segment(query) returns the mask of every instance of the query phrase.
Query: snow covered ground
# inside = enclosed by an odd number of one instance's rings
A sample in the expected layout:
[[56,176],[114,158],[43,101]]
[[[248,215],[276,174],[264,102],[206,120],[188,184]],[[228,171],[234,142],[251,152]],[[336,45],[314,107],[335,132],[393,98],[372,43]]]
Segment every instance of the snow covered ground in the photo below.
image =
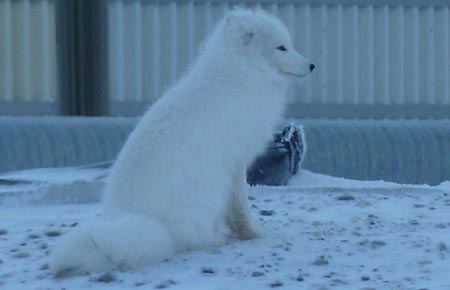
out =
[[246,241],[234,241],[222,247],[175,255],[164,262],[132,273],[102,273],[57,280],[51,277],[48,268],[48,256],[61,236],[80,223],[87,222],[100,211],[102,180],[106,173],[104,169],[70,169],[43,169],[0,175],[0,289],[10,290],[21,289],[188,289],[227,289],[368,289],[416,289],[443,290],[450,289],[450,181],[435,187],[401,185],[383,182],[345,180],[304,171],[292,179],[288,187],[254,187],[250,189],[250,200],[254,214],[264,221],[267,235],[262,239]]

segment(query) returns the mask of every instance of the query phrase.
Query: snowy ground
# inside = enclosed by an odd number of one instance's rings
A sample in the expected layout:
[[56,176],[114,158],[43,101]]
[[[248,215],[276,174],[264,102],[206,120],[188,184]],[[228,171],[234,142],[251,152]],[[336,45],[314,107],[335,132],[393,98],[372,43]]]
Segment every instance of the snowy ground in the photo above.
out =
[[247,241],[235,241],[223,247],[179,254],[162,263],[131,273],[94,274],[58,280],[50,276],[47,264],[48,256],[61,236],[79,223],[88,222],[91,217],[98,215],[104,169],[48,169],[30,171],[0,176],[0,289],[165,289],[209,289],[347,289],[418,289],[441,290],[450,289],[450,182],[437,187],[419,186],[404,186],[391,183],[351,181],[315,174],[305,171],[293,179],[288,187],[255,187],[250,189],[253,212],[265,223],[266,235],[263,239]]

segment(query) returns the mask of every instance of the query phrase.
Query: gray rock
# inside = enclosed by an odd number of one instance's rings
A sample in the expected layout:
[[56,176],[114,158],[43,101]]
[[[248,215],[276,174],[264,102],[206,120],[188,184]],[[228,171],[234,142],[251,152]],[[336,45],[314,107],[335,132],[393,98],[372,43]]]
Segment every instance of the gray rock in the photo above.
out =
[[114,275],[110,272],[107,272],[103,274],[95,279],[96,282],[106,283],[110,283],[116,281],[116,279]]

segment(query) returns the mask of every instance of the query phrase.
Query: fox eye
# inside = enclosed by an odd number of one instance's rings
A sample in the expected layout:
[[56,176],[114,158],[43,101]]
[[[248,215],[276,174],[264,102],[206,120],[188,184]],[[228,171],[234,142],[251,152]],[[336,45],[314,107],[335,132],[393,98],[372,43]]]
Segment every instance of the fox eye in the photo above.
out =
[[276,48],[277,49],[281,51],[287,51],[287,48],[286,50],[285,46],[282,45]]

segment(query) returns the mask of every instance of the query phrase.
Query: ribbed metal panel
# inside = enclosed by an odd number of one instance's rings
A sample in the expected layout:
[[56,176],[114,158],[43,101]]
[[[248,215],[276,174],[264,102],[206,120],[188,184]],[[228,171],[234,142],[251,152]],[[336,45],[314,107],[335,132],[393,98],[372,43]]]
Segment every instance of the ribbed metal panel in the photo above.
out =
[[262,5],[254,1],[235,1],[231,5],[218,1],[126,1],[114,0],[109,5],[110,68],[111,98],[116,102],[151,102],[157,99],[180,75],[192,61],[201,42],[222,16],[232,5],[264,9],[281,17],[292,33],[296,48],[315,63],[317,69],[306,83],[296,85],[292,91],[294,103],[313,104],[415,105],[422,104],[433,105],[450,104],[449,47],[449,5],[442,5],[443,1],[409,1],[404,6],[402,1],[364,1],[357,5],[358,1],[262,1]]
[[386,180],[401,183],[424,183],[436,185],[450,178],[450,149],[450,136],[449,121],[360,121],[316,120],[301,122],[304,126],[308,149],[306,156],[302,166],[309,170],[335,176],[361,180]]
[[[305,120],[300,122],[304,127],[308,149],[302,167],[317,173],[362,180],[387,180],[402,183],[424,183],[435,185],[450,179],[450,120],[428,121],[418,121],[414,120],[402,121]],[[129,135],[138,121],[138,118],[65,118],[57,117],[39,118],[31,117],[9,118],[1,117],[0,123],[0,172],[47,167],[77,166],[114,160]]]
[[0,117],[0,163],[0,172],[20,170],[34,168],[76,166],[114,160],[137,121],[137,118],[102,118],[32,117],[25,117]]
[[56,100],[56,46],[54,1],[10,0],[1,0],[0,5],[0,101],[12,102],[17,101],[27,101],[51,102]]

